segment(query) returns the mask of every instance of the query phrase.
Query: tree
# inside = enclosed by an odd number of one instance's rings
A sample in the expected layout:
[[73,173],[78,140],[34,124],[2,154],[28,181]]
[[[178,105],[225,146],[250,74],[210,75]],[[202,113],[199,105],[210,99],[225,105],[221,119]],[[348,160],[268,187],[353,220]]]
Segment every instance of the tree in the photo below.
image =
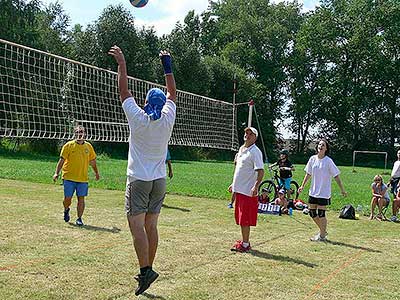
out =
[[229,0],[219,1],[212,9],[213,16],[212,21],[217,20],[218,33],[216,35],[221,49],[220,53],[230,61],[238,65],[245,70],[248,77],[253,78],[260,84],[253,92],[253,98],[257,106],[257,110],[261,116],[261,125],[265,139],[271,144],[275,144],[275,120],[280,119],[282,106],[287,99],[286,87],[287,81],[286,69],[288,60],[292,47],[295,35],[301,24],[300,6],[296,3],[288,3],[272,4],[264,0],[252,0],[244,2]]

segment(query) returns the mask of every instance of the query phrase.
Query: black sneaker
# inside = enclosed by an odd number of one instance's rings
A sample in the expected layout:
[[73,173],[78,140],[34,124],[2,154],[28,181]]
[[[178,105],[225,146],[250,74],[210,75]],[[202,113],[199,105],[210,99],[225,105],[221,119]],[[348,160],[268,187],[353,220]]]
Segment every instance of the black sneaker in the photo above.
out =
[[135,294],[136,296],[141,294],[148,289],[153,282],[158,278],[159,274],[153,270],[152,269],[148,269],[144,275],[139,274],[136,279],[136,277],[134,278],[138,281],[138,286],[135,291]]
[[79,226],[83,226],[84,224],[81,218],[78,218],[76,221],[76,225]]
[[70,218],[69,212],[70,210],[70,208],[68,208],[64,210],[64,220],[65,222],[69,222]]

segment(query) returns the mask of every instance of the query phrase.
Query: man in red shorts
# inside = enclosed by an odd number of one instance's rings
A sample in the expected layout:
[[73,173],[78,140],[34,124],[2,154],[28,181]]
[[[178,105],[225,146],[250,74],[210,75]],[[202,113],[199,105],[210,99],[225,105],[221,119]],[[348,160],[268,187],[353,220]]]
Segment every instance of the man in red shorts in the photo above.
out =
[[240,148],[237,154],[237,161],[233,181],[228,190],[232,193],[235,193],[235,216],[236,224],[241,226],[242,240],[238,240],[231,249],[232,251],[243,252],[247,252],[251,249],[249,240],[250,232],[250,226],[256,226],[258,209],[258,188],[264,176],[264,167],[262,154],[259,148],[255,145],[258,135],[258,131],[252,127],[248,127],[244,129],[245,133],[244,138],[245,143]]

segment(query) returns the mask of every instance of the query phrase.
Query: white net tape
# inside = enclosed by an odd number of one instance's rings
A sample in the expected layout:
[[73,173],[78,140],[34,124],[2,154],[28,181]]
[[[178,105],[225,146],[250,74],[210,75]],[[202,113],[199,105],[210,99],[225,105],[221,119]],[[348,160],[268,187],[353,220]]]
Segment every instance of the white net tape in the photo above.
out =
[[[85,126],[88,140],[97,141],[128,142],[129,133],[127,122],[119,100],[117,85],[117,73],[74,61],[6,41],[0,39],[0,137],[14,137],[60,139],[73,139],[73,128],[77,123]],[[230,103],[220,101],[181,91],[177,93],[177,118],[170,144],[175,145],[195,146],[236,150],[238,146],[234,106]],[[166,88],[153,83],[129,77],[129,87],[139,105],[143,106],[146,93],[152,87]]]

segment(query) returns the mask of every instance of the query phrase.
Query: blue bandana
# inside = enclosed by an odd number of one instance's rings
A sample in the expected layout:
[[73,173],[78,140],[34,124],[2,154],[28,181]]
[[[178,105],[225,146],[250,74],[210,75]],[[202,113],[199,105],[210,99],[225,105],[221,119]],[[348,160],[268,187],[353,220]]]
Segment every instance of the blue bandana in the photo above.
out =
[[149,117],[153,120],[158,120],[161,116],[161,111],[166,101],[166,97],[163,91],[158,88],[153,88],[148,91],[146,98],[147,102],[148,103],[144,106],[144,110]]

